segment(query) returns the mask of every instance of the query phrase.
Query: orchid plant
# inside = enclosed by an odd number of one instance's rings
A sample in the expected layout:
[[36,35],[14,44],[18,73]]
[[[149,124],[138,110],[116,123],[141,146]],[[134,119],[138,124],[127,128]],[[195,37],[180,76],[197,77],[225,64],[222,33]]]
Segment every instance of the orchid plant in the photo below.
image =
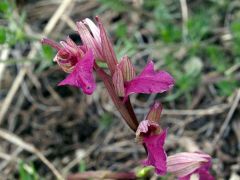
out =
[[[128,56],[123,57],[118,61],[112,44],[100,19],[96,17],[97,25],[88,18],[82,21],[77,22],[77,29],[82,41],[82,45],[78,45],[69,37],[64,41],[58,43],[46,38],[42,39],[42,43],[49,45],[57,50],[57,54],[53,59],[67,75],[65,79],[61,81],[58,85],[67,85],[74,86],[82,90],[82,92],[88,95],[92,94],[96,88],[96,84],[94,76],[94,71],[103,82],[113,102],[127,124],[136,134],[136,138],[139,143],[143,144],[147,153],[147,159],[141,163],[145,166],[153,166],[157,174],[161,176],[166,175],[167,172],[172,173],[182,180],[191,179],[192,176],[196,176],[201,180],[214,180],[213,176],[208,172],[211,165],[211,157],[203,152],[185,152],[167,156],[166,152],[164,148],[164,143],[167,136],[167,129],[163,129],[160,125],[160,118],[162,110],[162,106],[159,102],[155,102],[150,109],[145,119],[139,123],[132,107],[129,96],[136,93],[152,94],[153,93],[162,93],[170,90],[174,84],[174,79],[167,71],[158,71],[154,70],[154,63],[150,60],[140,74],[136,75],[135,69]],[[107,64],[107,69],[100,68],[97,61],[100,61]]]

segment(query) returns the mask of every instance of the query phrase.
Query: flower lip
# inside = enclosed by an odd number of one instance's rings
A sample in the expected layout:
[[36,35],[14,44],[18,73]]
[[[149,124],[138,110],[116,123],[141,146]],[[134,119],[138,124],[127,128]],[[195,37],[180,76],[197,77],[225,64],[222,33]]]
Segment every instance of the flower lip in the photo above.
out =
[[144,142],[147,148],[148,152],[148,157],[144,162],[143,160],[143,165],[148,166],[154,166],[155,168],[155,172],[159,175],[165,175],[167,171],[167,164],[166,162],[167,156],[163,146],[164,146],[165,141],[167,132],[167,129],[163,130],[160,134],[146,137],[144,137]]
[[131,95],[129,94],[140,93],[148,94],[157,93],[161,93],[170,90],[173,86],[175,82],[173,77],[168,73],[165,71],[155,71],[154,69],[154,65],[153,61],[149,61],[147,65],[145,67],[140,74],[130,81],[125,84],[125,91],[126,96]]
[[93,92],[96,88],[95,79],[94,81],[93,72],[94,61],[93,52],[90,50],[88,50],[85,55],[75,66],[72,72],[62,81],[57,85],[69,85],[77,87],[83,90],[84,93],[89,95],[93,93]]

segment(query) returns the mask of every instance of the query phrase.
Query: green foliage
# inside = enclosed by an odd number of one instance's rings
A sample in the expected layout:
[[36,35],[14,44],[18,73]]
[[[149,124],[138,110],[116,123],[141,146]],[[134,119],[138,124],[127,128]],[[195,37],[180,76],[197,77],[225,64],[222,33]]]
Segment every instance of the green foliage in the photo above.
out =
[[52,60],[55,54],[54,49],[53,51],[53,47],[52,49],[51,47],[47,45],[43,45],[42,48],[42,54],[43,58],[47,59],[48,60]]
[[112,116],[112,115],[108,113],[105,113],[101,116],[100,121],[100,127],[104,129],[105,129],[109,128],[112,122],[113,117]]
[[229,66],[229,61],[227,57],[224,52],[224,51],[221,50],[220,47],[211,45],[208,45],[206,48],[207,53],[207,57],[208,57],[212,66],[219,72],[224,72]]
[[233,49],[233,53],[237,55],[238,57],[240,54],[240,24],[239,20],[237,21],[233,21],[231,25],[231,30],[233,38],[233,42],[232,44],[233,48],[231,49]]
[[227,80],[223,80],[217,83],[216,86],[218,87],[219,91],[219,95],[222,96],[230,96],[234,91],[236,89],[240,86],[239,85],[237,81],[230,78]]
[[0,28],[0,44],[1,44],[5,43],[6,39],[6,32],[5,28],[1,27]]
[[12,5],[9,1],[5,0],[2,0],[0,3],[0,15],[4,17],[5,16],[10,14],[10,12],[12,9],[11,5]]
[[15,8],[15,4],[14,4],[9,1],[3,0],[4,1],[0,2],[0,14],[5,22],[6,22],[6,25],[2,26],[1,24],[0,29],[0,44],[6,43],[10,45],[14,45],[17,43],[25,42],[23,41],[26,40],[26,35],[24,31],[24,24],[26,16],[26,15],[23,11],[19,16],[13,13],[13,9]]
[[85,172],[86,170],[86,164],[84,160],[81,160],[79,164],[79,172]]
[[131,56],[135,54],[137,49],[136,44],[130,39],[124,38],[120,40],[119,40],[115,46],[115,51],[117,54],[117,58],[119,59],[125,55],[127,55],[131,57]]
[[[210,22],[209,15],[206,11],[202,10],[203,11],[199,11],[199,13],[196,13],[192,16],[189,19],[187,23],[188,35],[188,40],[191,42],[195,42],[193,43],[200,42],[200,40],[202,40],[205,35],[209,32],[210,26]],[[201,12],[206,12],[204,13],[200,13]]]
[[144,167],[141,167],[137,168],[136,172],[136,176],[139,178],[144,178],[148,176],[154,169],[152,166],[148,166]]
[[127,31],[127,27],[125,23],[121,21],[117,23],[116,26],[117,26],[115,32],[115,33],[118,39],[119,38],[126,38]]
[[120,0],[113,0],[115,1],[111,0],[99,0],[99,1],[104,7],[104,9],[108,8],[119,12],[123,12],[127,10],[128,8],[128,6],[124,1]]
[[53,59],[55,55],[56,52],[49,46],[45,45],[44,45],[42,46],[41,47],[41,48],[39,52],[39,55],[41,60],[39,65],[37,69],[36,68],[36,72],[41,72],[45,69],[52,65],[53,63]]
[[25,163],[22,161],[20,161],[18,165],[19,173],[19,179],[22,180],[39,180],[39,176],[36,171],[33,164],[29,165]]

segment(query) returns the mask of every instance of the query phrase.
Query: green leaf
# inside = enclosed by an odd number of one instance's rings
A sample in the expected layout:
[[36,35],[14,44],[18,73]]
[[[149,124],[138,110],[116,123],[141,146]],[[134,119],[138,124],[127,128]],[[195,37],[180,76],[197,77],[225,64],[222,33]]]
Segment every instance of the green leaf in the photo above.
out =
[[84,160],[81,160],[79,164],[79,172],[85,172],[86,170],[86,164]]
[[149,175],[150,172],[153,171],[154,168],[151,166],[145,166],[147,167],[139,168],[137,169],[136,176],[139,178],[143,178]]
[[108,128],[111,124],[112,122],[112,116],[110,114],[106,113],[105,113],[101,116],[100,121],[100,126],[104,129]]
[[54,50],[50,47],[46,45],[43,45],[42,48],[42,52],[45,59],[49,61],[53,61],[52,60],[54,56]]
[[113,0],[115,1],[111,0],[99,0],[102,5],[106,6],[106,7],[114,10],[119,12],[123,12],[128,10],[129,9],[127,5],[124,1],[120,0]]
[[219,72],[224,72],[229,66],[229,60],[225,54],[224,51],[221,50],[220,47],[213,45],[208,45],[206,48],[207,53],[207,57],[208,57],[212,66]]
[[20,180],[38,180],[39,178],[38,174],[37,174],[33,165],[32,163],[30,166],[22,161],[20,161],[18,165],[18,168]]
[[2,44],[6,42],[6,30],[2,27],[0,27],[0,44]]
[[127,33],[127,29],[126,24],[122,23],[124,22],[119,22],[117,25],[117,27],[115,31],[116,36],[119,38],[124,38],[125,37]]
[[230,96],[239,85],[236,80],[232,80],[228,79],[230,80],[223,80],[219,82],[216,84],[219,89],[219,94],[222,96]]
[[4,13],[8,11],[9,7],[9,3],[5,0],[2,0],[4,1],[0,2],[0,12]]

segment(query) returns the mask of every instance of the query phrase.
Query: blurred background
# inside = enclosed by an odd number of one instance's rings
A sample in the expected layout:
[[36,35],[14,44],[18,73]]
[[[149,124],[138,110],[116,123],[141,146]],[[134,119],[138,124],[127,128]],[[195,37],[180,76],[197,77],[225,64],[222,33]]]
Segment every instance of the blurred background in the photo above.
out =
[[[58,87],[57,83],[66,76],[52,60],[56,52],[47,46],[42,46],[39,41],[43,37],[48,37],[57,41],[63,40],[69,35],[75,42],[80,43],[80,38],[76,31],[75,22],[88,17],[92,19],[97,15],[101,18],[114,44],[118,59],[127,53],[139,73],[149,59],[153,59],[156,64],[155,69],[165,69],[172,74],[176,80],[176,84],[170,93],[147,95],[132,95],[131,100],[134,106],[139,121],[143,120],[151,104],[156,100],[161,101],[164,108],[161,119],[161,125],[168,128],[168,135],[165,147],[169,154],[184,151],[192,151],[199,149],[213,156],[213,163],[212,174],[218,179],[240,180],[240,130],[239,107],[240,92],[239,87],[240,71],[240,0],[134,0],[26,0],[13,1],[0,0],[0,179],[20,179],[24,180],[55,179],[55,175],[59,172],[63,175],[91,170],[133,171],[141,167],[140,161],[146,157],[143,147],[136,143],[134,134],[126,125],[112,103],[101,81],[97,84],[97,88],[92,96],[86,96],[76,88],[68,87]],[[170,175],[163,177],[157,177],[153,172],[145,179],[175,179]]]

